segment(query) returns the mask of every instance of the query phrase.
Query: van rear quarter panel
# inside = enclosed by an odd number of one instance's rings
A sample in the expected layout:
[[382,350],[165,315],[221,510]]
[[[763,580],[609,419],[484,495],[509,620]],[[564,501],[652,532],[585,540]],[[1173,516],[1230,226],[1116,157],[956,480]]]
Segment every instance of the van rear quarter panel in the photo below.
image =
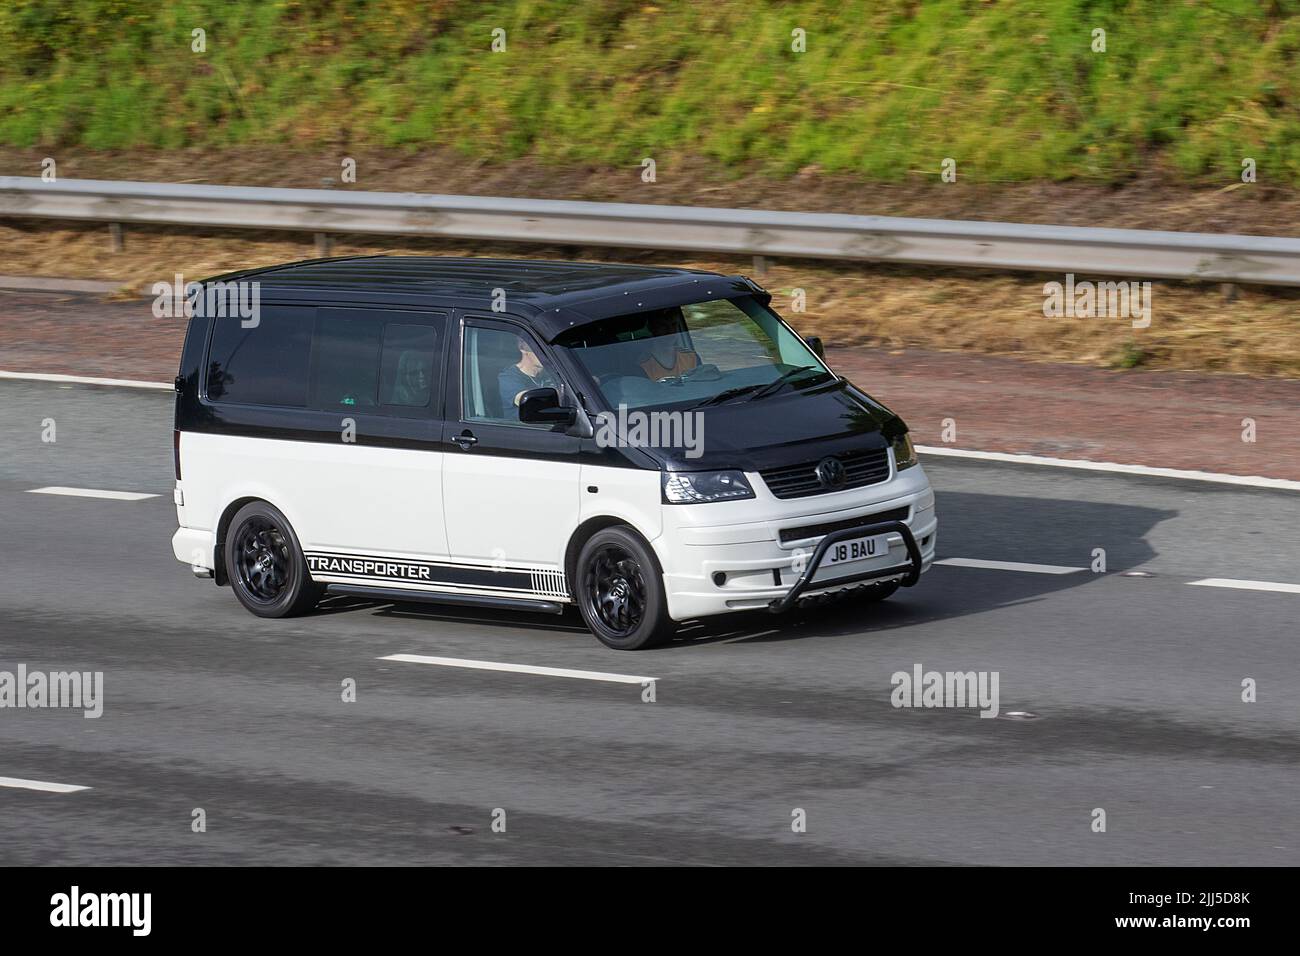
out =
[[185,431],[181,436],[185,509],[189,526],[215,532],[222,513],[233,501],[252,497],[270,502],[286,516],[304,550],[380,551],[392,556],[445,557],[447,550],[442,505],[441,452],[374,447],[355,444],[281,440]]

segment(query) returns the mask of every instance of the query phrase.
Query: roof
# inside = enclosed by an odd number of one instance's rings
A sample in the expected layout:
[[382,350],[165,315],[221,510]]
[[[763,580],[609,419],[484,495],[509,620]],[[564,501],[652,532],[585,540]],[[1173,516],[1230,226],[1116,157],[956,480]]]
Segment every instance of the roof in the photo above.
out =
[[256,280],[262,292],[324,290],[409,299],[452,299],[492,308],[495,290],[504,289],[511,314],[527,313],[548,339],[573,326],[614,315],[730,295],[753,294],[768,298],[757,285],[742,277],[689,269],[609,263],[479,258],[396,256],[362,256],[311,260],[225,274],[205,280],[226,282]]

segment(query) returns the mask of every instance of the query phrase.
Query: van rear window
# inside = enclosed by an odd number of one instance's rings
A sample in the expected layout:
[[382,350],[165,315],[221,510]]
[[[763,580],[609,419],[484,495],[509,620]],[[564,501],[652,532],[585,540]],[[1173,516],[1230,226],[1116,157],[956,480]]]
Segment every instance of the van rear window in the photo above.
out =
[[212,400],[226,403],[302,407],[307,405],[314,312],[313,308],[263,307],[257,325],[245,329],[239,316],[216,318],[209,357],[206,394]]
[[259,324],[245,329],[238,317],[217,318],[210,350],[207,397],[215,402],[371,413],[396,417],[427,417],[437,392],[445,314],[377,310],[294,307],[264,307]]

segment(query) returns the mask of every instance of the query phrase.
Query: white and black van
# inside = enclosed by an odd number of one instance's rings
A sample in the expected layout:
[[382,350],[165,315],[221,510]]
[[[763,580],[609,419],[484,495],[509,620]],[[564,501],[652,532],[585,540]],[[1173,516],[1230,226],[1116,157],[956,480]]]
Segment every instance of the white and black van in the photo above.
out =
[[175,387],[176,558],[233,590],[246,609],[265,618],[306,612],[327,592],[559,612],[574,604],[597,639],[617,650],[647,647],[671,636],[675,622],[744,609],[779,610],[847,595],[875,601],[917,581],[934,557],[937,525],[932,491],[900,418],[824,365],[820,341],[797,336],[769,306],[771,296],[747,278],[680,269],[587,263],[404,257],[362,257],[312,261],[216,277],[205,290],[255,286],[256,314],[221,308],[221,296],[196,295]]

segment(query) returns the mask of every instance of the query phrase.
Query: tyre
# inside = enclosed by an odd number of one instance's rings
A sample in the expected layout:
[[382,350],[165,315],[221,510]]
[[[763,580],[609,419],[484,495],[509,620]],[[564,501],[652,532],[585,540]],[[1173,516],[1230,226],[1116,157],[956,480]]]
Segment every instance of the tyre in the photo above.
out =
[[675,629],[669,614],[661,570],[651,548],[636,534],[626,527],[611,527],[599,531],[588,540],[580,551],[577,564],[577,602],[585,624],[604,645],[617,650],[635,650],[650,647],[670,639]]
[[237,598],[246,609],[259,617],[276,618],[301,614],[313,608],[325,589],[311,580],[303,554],[291,527],[281,512],[266,502],[257,501],[247,504],[237,512],[229,525],[224,544],[224,557],[228,578]]

